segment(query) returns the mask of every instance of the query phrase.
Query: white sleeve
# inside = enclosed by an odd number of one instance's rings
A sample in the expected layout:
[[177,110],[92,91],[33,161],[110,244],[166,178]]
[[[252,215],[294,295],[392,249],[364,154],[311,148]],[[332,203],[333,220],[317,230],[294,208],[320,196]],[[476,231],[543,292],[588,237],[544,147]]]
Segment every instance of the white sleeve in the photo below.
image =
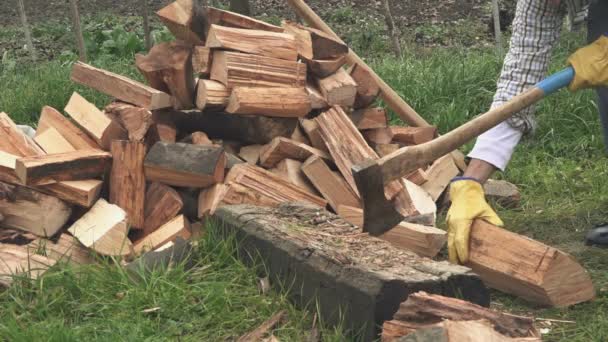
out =
[[506,122],[501,123],[478,137],[474,147],[468,156],[471,158],[482,160],[491,164],[502,171],[504,171],[511,158],[515,148],[523,136],[522,132],[514,128]]

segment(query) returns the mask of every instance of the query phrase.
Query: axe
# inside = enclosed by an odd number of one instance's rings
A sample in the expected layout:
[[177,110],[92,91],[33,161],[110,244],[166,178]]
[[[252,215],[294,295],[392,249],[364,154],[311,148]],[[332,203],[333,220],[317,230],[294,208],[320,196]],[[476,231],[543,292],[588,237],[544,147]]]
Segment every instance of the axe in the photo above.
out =
[[574,69],[570,67],[545,79],[533,87],[500,106],[480,115],[448,133],[429,142],[418,145],[404,147],[386,156],[376,160],[369,160],[352,168],[354,178],[363,202],[364,216],[364,222],[363,231],[375,236],[381,235],[400,223],[406,217],[396,210],[393,201],[386,198],[384,188],[389,182],[399,179],[445,155],[457,149],[478,136],[524,109],[538,102],[547,96],[569,85],[574,78]]

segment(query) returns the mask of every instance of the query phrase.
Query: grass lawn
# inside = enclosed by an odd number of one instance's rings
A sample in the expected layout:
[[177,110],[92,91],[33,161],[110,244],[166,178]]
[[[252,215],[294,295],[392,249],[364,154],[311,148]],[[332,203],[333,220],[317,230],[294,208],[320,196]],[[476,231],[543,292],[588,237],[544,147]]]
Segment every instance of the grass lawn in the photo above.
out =
[[[302,341],[311,329],[312,313],[296,309],[289,304],[284,291],[260,295],[256,285],[261,266],[255,271],[246,267],[235,258],[235,241],[221,241],[214,233],[214,227],[208,227],[208,233],[196,249],[196,268],[188,270],[178,267],[136,277],[129,276],[114,262],[106,262],[81,268],[57,267],[39,280],[22,284],[0,294],[0,340],[21,341],[44,340],[55,341],[108,340],[175,340],[210,341],[236,337],[250,330],[282,308],[289,311],[289,319],[276,333],[284,341]],[[522,191],[523,206],[515,210],[497,208],[508,228],[560,248],[574,255],[592,274],[598,293],[596,301],[561,310],[537,308],[510,296],[494,293],[494,304],[497,308],[540,317],[575,321],[576,323],[553,323],[545,339],[549,341],[608,341],[608,250],[585,247],[582,242],[586,230],[594,224],[608,221],[608,166],[592,91],[573,94],[563,91],[538,106],[539,128],[535,135],[521,144],[507,171],[497,176],[519,185]],[[452,47],[448,48],[437,47],[409,52],[402,61],[387,57],[372,60],[376,69],[418,112],[445,132],[485,111],[490,104],[501,63],[490,50]],[[61,110],[75,89],[101,107],[109,100],[94,91],[74,85],[69,80],[70,58],[32,65],[0,66],[0,110],[8,113],[19,123],[35,124],[41,108],[46,104]],[[92,62],[96,66],[141,79],[134,67],[132,57],[127,54],[116,56],[101,55]],[[584,40],[579,35],[568,35],[563,39],[554,57],[553,71],[559,70],[567,56]],[[322,330],[323,341],[347,340],[339,328]],[[143,310],[160,308],[148,314]]]

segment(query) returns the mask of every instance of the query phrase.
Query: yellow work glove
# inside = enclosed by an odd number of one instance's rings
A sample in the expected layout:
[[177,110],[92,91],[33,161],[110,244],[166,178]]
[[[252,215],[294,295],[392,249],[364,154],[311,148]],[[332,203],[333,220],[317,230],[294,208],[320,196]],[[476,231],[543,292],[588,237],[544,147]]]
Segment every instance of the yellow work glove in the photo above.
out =
[[603,36],[591,44],[578,50],[568,59],[568,63],[575,69],[575,75],[574,79],[569,86],[569,91],[576,91],[582,89],[603,86],[608,86],[608,36]]
[[490,223],[498,226],[502,226],[503,222],[485,200],[485,195],[482,185],[477,181],[470,178],[461,177],[453,180],[450,187],[450,192],[451,206],[447,214],[448,234],[448,249],[450,262],[455,263],[466,263],[469,258],[469,241],[471,228],[472,224],[475,219],[483,219]]

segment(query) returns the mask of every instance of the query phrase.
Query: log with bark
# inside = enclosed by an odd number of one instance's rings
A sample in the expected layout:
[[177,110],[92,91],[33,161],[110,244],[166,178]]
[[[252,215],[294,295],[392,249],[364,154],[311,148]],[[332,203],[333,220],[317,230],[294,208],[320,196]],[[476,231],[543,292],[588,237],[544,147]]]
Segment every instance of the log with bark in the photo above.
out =
[[205,13],[203,9],[197,5],[198,1],[192,0],[178,0],[173,2],[159,10],[156,14],[163,23],[176,38],[194,45],[202,45],[205,41],[207,30],[207,22]]

